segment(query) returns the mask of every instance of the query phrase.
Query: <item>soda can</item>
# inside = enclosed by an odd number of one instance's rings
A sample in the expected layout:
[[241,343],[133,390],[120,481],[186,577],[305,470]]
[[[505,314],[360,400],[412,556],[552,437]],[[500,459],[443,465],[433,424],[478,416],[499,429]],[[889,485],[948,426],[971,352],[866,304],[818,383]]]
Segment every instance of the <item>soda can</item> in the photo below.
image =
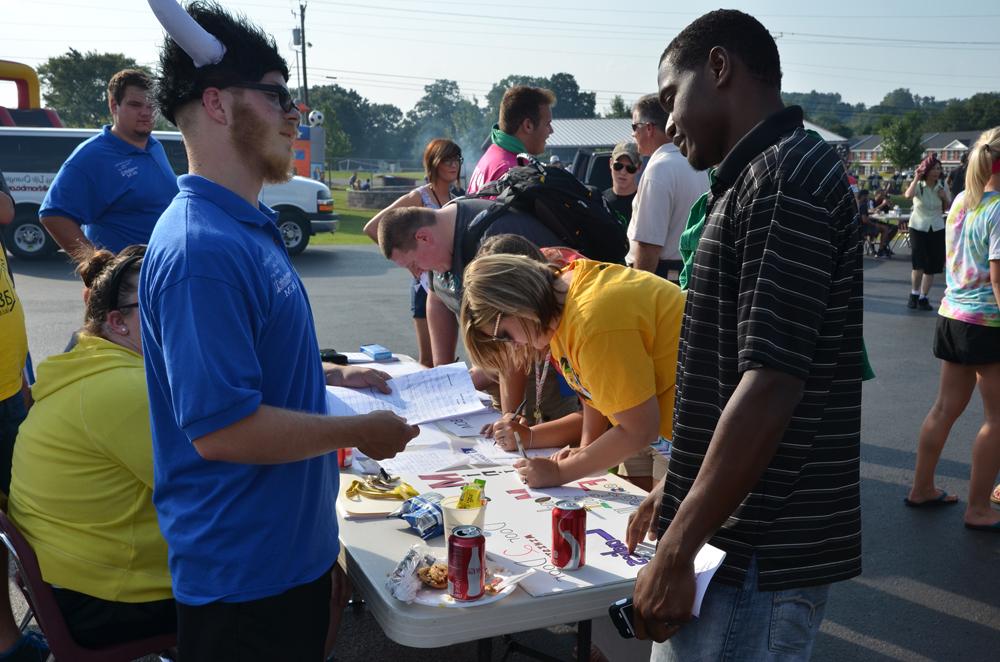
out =
[[566,571],[576,570],[585,566],[586,546],[586,511],[583,506],[573,501],[563,500],[556,503],[552,511],[552,547],[551,562],[557,567]]
[[353,453],[353,448],[341,448],[337,450],[338,466],[341,468],[347,468],[352,465]]
[[479,599],[484,595],[485,585],[485,539],[480,528],[475,526],[459,526],[454,529],[448,540],[448,594],[457,601],[471,601]]

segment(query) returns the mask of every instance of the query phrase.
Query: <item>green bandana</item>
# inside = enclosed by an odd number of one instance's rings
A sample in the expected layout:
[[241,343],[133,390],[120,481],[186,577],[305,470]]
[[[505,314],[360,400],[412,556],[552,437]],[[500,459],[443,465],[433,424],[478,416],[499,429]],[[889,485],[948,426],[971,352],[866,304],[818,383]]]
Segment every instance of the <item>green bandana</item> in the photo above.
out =
[[516,137],[501,131],[498,125],[494,125],[491,135],[491,141],[499,147],[514,154],[527,153],[528,151],[524,144]]
[[[687,290],[694,257],[705,225],[709,192],[706,192],[696,200],[689,213],[685,228],[681,235],[679,242],[679,250],[683,264],[682,270],[679,276],[679,283],[682,290]],[[863,354],[862,381],[868,381],[876,377],[869,359],[866,345],[863,340],[862,347]],[[717,168],[709,168],[708,173],[710,185],[715,185]],[[821,139],[818,133],[808,129],[806,132]]]

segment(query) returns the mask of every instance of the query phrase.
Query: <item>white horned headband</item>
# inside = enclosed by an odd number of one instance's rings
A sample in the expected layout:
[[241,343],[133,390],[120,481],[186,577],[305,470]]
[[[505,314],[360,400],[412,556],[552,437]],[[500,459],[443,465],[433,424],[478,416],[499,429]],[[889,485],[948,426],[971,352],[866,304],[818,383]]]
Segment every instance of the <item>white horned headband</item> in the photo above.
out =
[[196,68],[217,64],[222,60],[227,48],[218,39],[203,28],[190,16],[176,0],[148,0],[149,6],[168,35],[178,46],[190,56]]

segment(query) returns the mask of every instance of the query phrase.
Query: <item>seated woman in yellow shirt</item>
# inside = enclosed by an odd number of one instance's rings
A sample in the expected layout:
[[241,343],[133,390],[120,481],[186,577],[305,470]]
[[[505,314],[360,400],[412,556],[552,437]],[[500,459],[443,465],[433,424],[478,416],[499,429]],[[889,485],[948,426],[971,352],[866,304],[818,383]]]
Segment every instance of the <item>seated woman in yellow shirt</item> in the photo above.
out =
[[52,586],[73,638],[83,646],[94,647],[176,631],[176,618],[167,563],[167,546],[161,535],[152,501],[153,469],[148,404],[140,338],[137,286],[145,246],[132,246],[117,254],[98,250],[82,262],[77,269],[87,289],[85,323],[74,350],[50,357],[39,365],[33,391],[34,405],[20,428],[14,449],[9,514],[36,552],[44,579]]
[[[460,322],[466,347],[474,363],[490,370],[529,369],[535,360],[551,357],[585,404],[581,448],[554,458],[523,459],[515,465],[530,487],[556,486],[608,469],[659,441],[671,439],[677,354],[684,299],[679,287],[654,275],[611,264],[576,259],[561,270],[515,254],[478,257],[466,269]],[[604,416],[613,426],[605,430]]]

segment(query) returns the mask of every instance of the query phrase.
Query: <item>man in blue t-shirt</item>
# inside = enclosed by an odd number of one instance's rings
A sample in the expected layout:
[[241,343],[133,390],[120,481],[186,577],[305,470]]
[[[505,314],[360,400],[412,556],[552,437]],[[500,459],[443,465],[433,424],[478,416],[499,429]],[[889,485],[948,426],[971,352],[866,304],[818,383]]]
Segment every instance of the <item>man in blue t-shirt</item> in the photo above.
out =
[[339,477],[335,449],[354,447],[377,459],[395,456],[419,430],[388,411],[350,417],[326,417],[325,384],[378,388],[387,392],[385,372],[321,363],[308,297],[286,253],[274,212],[257,201],[262,184],[288,178],[299,115],[287,89],[288,68],[271,37],[214,4],[192,3],[188,12],[204,30],[197,39],[210,40],[208,57],[188,39],[178,38],[198,56],[201,66],[170,37],[161,52],[157,102],[164,116],[181,128],[192,171],[178,180],[180,191],[154,228],[140,278],[143,347],[149,393],[154,457],[154,502],[165,539],[178,613],[178,654],[187,662],[230,660],[322,660],[330,628],[332,582],[339,582],[336,504]]
[[115,74],[108,83],[108,102],[113,121],[112,125],[104,127],[101,133],[81,143],[61,167],[47,193],[39,212],[42,223],[59,246],[73,257],[94,247],[107,249],[115,253],[132,244],[146,244],[160,215],[177,193],[176,177],[159,142],[151,136],[155,112],[149,95],[153,83],[144,71],[127,69]]

